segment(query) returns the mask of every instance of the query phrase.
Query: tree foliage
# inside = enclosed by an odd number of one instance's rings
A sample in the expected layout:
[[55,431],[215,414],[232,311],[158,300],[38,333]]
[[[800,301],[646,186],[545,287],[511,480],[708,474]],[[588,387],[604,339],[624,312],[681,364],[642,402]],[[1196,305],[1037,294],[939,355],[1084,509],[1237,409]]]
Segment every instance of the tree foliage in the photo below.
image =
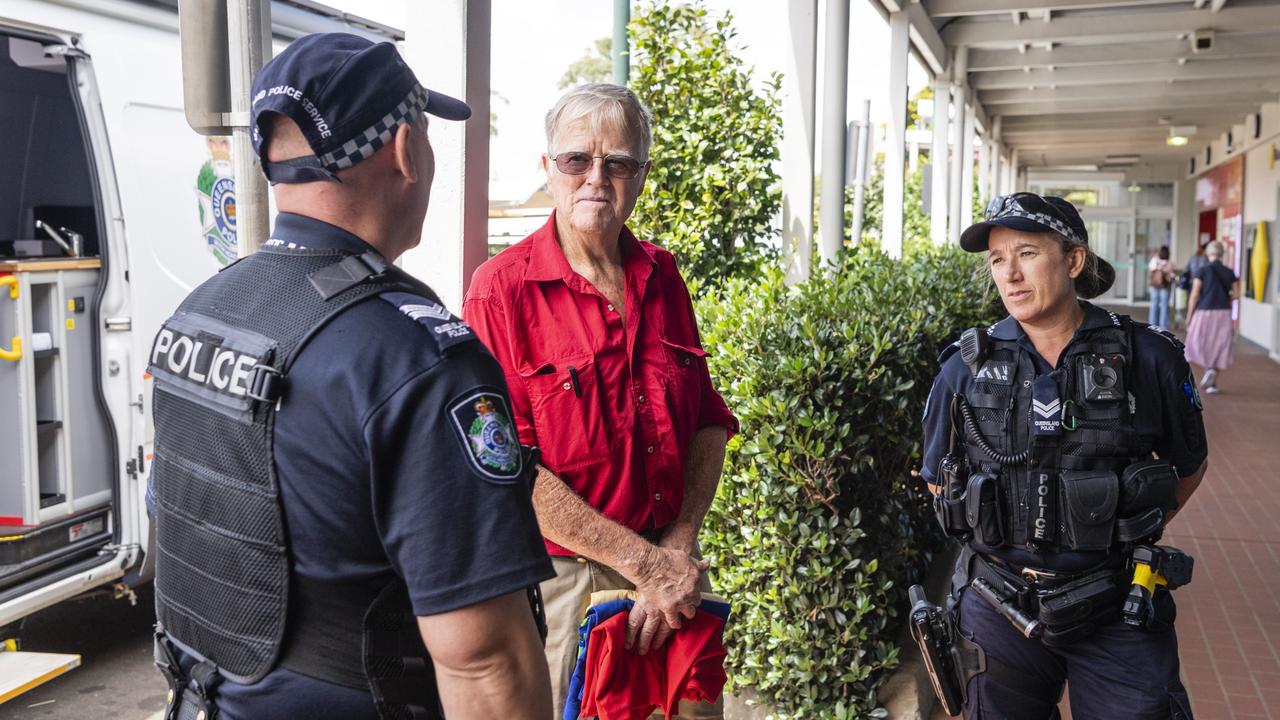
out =
[[654,113],[652,156],[653,166],[630,222],[637,234],[674,252],[682,272],[704,288],[736,275],[754,275],[776,253],[772,225],[780,207],[779,183],[775,168],[781,138],[780,75],[773,74],[759,91],[752,86],[752,69],[736,56],[731,14],[715,18],[699,3],[677,5],[651,0],[638,9],[631,24],[632,88]]
[[595,40],[594,45],[594,50],[589,50],[580,58],[572,63],[566,70],[557,84],[558,89],[565,90],[581,84],[599,82],[611,82],[613,70],[612,61],[612,37],[606,37]]

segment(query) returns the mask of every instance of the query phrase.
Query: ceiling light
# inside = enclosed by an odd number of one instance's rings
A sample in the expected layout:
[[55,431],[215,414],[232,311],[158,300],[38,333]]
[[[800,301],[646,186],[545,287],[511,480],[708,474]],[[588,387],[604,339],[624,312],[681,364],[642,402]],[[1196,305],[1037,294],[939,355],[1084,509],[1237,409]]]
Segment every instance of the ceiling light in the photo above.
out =
[[1186,136],[1171,134],[1166,140],[1166,144],[1171,147],[1181,147],[1188,144],[1189,140]]
[[1142,192],[1142,187],[1134,180],[1127,188],[1128,192],[1133,193]]

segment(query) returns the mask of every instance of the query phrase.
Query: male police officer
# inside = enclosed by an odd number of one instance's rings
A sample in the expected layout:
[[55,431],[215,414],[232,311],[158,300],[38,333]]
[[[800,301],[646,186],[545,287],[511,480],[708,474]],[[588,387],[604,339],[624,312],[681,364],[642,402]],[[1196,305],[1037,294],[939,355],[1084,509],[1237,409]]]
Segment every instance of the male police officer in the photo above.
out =
[[193,292],[159,332],[150,360],[155,386],[154,514],[157,527],[157,661],[171,685],[168,717],[237,718],[437,718],[549,718],[548,676],[528,589],[553,575],[529,501],[531,463],[517,443],[501,369],[466,326],[442,306],[432,291],[389,264],[419,242],[434,166],[424,113],[459,121],[471,115],[465,103],[422,88],[393,47],[340,33],[301,38],[263,68],[253,83],[254,142],[282,213],[264,249],[232,265]]

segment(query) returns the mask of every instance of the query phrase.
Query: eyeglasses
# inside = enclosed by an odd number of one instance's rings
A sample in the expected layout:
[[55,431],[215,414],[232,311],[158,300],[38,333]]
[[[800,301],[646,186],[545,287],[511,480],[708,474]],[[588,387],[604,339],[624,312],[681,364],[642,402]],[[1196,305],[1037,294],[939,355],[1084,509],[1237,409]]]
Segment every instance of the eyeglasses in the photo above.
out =
[[1025,217],[1047,225],[1062,234],[1078,242],[1083,242],[1070,219],[1065,215],[1061,209],[1048,202],[1038,195],[1028,192],[1020,192],[994,198],[988,205],[984,213],[984,221],[991,221],[1006,217]]
[[642,168],[647,168],[651,164],[647,161],[642,162],[630,156],[617,154],[611,154],[603,156],[593,156],[585,152],[565,152],[551,157],[560,173],[577,176],[587,174],[592,167],[596,158],[602,159],[604,172],[608,177],[620,179],[633,179],[638,176]]

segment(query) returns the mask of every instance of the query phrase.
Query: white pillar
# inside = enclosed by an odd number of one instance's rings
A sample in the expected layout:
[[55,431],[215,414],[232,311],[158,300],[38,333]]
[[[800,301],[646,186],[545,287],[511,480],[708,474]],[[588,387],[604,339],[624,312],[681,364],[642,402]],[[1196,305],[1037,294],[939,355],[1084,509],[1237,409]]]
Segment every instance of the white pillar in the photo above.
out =
[[976,183],[979,195],[984,199],[988,197],[989,183],[990,157],[990,142],[986,137],[980,136],[977,139],[978,162]]
[[788,23],[790,47],[783,76],[783,142],[781,151],[783,190],[783,251],[788,257],[787,277],[790,282],[801,282],[809,277],[813,246],[814,118],[816,67],[817,0],[788,0]]
[[427,127],[437,163],[421,244],[403,256],[402,267],[430,285],[446,305],[458,313],[473,271],[487,258],[488,213],[490,32],[491,0],[437,0],[431,3],[408,3],[408,24],[403,56],[424,86],[466,100],[473,112],[467,122],[454,122],[431,118]]
[[1010,177],[1011,181],[1009,190],[1009,194],[1020,191],[1025,189],[1023,184],[1024,178],[1020,166],[1019,150],[1015,148],[1012,152],[1010,164]]
[[934,99],[933,132],[931,158],[931,201],[930,205],[931,221],[931,237],[934,245],[941,246],[947,244],[947,224],[949,204],[948,180],[950,171],[948,134],[951,87],[949,76],[940,73],[933,81]]
[[976,114],[972,105],[966,107],[966,118],[961,173],[961,189],[960,210],[958,218],[961,231],[973,223],[973,203],[972,198],[975,184],[974,144],[977,139],[974,131]]
[[957,245],[964,227],[961,212],[963,154],[964,138],[971,128],[967,125],[968,114],[966,110],[968,102],[967,77],[967,47],[956,48],[953,63],[952,103],[954,107],[952,141],[953,150],[950,167],[949,190],[949,229],[948,236],[950,244]]
[[890,55],[888,65],[888,95],[889,111],[886,137],[882,232],[882,248],[892,257],[900,257],[902,252],[903,236],[904,176],[906,127],[907,83],[907,66],[909,47],[909,19],[906,11],[890,13]]
[[825,19],[825,49],[823,104],[823,152],[821,170],[822,184],[820,210],[820,256],[824,264],[833,265],[844,242],[844,202],[847,119],[847,95],[849,50],[849,0],[826,0],[827,11]]

